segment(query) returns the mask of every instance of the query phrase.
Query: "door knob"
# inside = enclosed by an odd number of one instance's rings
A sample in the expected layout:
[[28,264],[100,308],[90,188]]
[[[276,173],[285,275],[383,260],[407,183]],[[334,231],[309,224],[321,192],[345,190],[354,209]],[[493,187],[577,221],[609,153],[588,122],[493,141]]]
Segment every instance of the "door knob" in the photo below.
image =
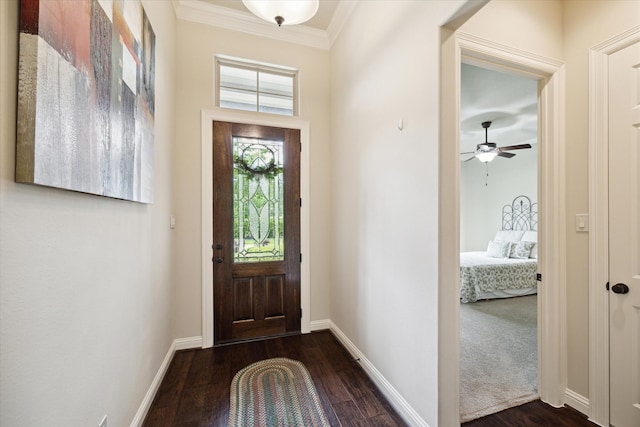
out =
[[222,257],[218,257],[216,260],[216,263],[220,263],[219,264],[224,262],[224,259]]
[[611,287],[612,291],[617,294],[627,294],[629,291],[629,287],[625,284],[621,283],[617,283],[617,284]]

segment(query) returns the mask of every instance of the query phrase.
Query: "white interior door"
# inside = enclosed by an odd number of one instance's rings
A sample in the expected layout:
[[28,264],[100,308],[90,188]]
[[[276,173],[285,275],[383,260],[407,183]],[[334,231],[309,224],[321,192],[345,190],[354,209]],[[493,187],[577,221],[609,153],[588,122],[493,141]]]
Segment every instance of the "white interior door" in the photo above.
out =
[[640,172],[640,42],[630,46],[611,55],[609,61],[609,217],[610,290],[609,296],[610,328],[610,423],[616,427],[640,427]]

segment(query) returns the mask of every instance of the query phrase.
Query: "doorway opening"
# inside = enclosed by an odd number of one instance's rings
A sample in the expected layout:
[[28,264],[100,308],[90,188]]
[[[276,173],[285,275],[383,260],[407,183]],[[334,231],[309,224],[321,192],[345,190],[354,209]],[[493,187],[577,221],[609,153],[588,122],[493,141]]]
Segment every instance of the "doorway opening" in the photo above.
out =
[[460,76],[460,295],[460,421],[464,422],[494,413],[538,398],[537,298],[538,164],[538,97],[537,80],[462,62]]
[[439,385],[438,390],[439,402],[438,421],[444,425],[457,425],[460,421],[460,187],[460,71],[463,62],[492,70],[511,73],[536,80],[538,93],[538,208],[540,224],[538,228],[538,283],[537,292],[538,391],[541,401],[557,408],[564,403],[566,386],[566,331],[565,306],[566,294],[564,277],[566,266],[565,182],[562,173],[565,159],[564,136],[564,111],[565,69],[563,63],[445,27],[441,31],[442,42],[441,55],[441,92],[439,194],[439,314],[438,331]]

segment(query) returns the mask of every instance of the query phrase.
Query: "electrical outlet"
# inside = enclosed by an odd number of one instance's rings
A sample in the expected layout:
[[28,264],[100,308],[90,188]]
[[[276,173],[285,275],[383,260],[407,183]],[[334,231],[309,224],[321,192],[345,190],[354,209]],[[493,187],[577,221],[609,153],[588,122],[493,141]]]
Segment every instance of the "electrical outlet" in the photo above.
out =
[[98,426],[99,427],[107,427],[107,415],[104,415],[103,419],[100,422]]

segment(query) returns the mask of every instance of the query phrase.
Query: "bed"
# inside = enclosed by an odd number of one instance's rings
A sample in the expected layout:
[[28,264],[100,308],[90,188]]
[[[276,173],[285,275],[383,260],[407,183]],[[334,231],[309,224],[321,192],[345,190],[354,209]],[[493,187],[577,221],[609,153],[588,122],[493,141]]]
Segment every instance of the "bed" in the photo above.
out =
[[460,253],[460,299],[463,304],[485,299],[506,298],[517,296],[537,294],[537,204],[532,202],[527,196],[518,196],[509,204],[504,206],[502,210],[502,230],[498,230],[493,240],[489,241],[487,251],[465,252]]

